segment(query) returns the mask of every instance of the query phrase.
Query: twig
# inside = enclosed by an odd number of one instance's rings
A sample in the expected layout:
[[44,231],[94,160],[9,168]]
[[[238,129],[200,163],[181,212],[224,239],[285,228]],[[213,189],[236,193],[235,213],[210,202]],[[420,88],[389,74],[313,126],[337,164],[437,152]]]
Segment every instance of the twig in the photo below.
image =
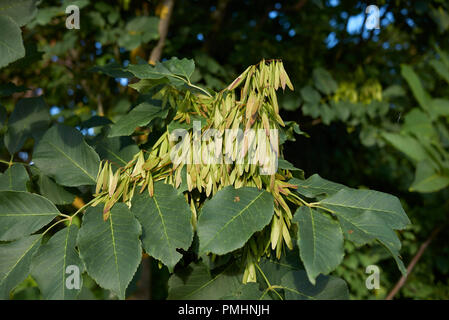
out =
[[160,16],[159,27],[158,25],[159,33],[159,39],[157,45],[153,49],[150,55],[149,62],[150,64],[154,64],[161,59],[162,52],[163,48],[164,48],[171,16],[174,4],[174,0],[163,0],[162,7]]
[[442,229],[443,227],[444,226],[440,226],[436,228],[435,228],[432,232],[428,239],[421,245],[418,251],[410,263],[407,268],[407,274],[404,276],[402,276],[395,286],[387,296],[384,300],[392,300],[394,296],[395,296],[405,283],[406,282],[414,267],[419,260],[426,249],[432,241]]

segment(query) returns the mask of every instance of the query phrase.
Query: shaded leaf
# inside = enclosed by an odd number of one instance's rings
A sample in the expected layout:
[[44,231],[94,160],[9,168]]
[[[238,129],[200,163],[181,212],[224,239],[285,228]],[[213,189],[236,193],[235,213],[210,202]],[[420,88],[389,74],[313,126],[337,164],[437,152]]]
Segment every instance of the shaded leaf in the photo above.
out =
[[413,182],[409,189],[412,192],[420,192],[424,193],[435,192],[442,189],[447,187],[449,184],[449,176],[444,175],[435,168],[428,160],[425,160],[417,163],[415,177]]
[[343,212],[338,214],[337,216],[344,232],[345,237],[359,246],[371,242],[376,239],[386,248],[395,260],[400,271],[404,274],[406,273],[405,267],[399,256],[399,251],[401,247],[401,244],[396,234],[386,221],[375,212],[367,210],[369,211],[357,212]]
[[152,120],[156,118],[165,118],[168,113],[168,109],[162,109],[161,107],[149,102],[143,102],[134,108],[127,114],[119,119],[116,123],[111,126],[111,130],[108,135],[108,137],[125,136],[131,135],[137,127],[146,125]]
[[27,172],[24,166],[20,164],[14,164],[6,170],[3,174],[0,174],[0,191],[27,191],[27,184],[29,177]]
[[295,190],[299,193],[309,198],[314,198],[320,195],[326,194],[330,196],[342,189],[347,188],[347,187],[341,184],[330,181],[325,179],[321,177],[317,174],[314,174],[305,180],[301,180],[296,178],[289,179],[289,183],[296,185],[298,188]]
[[317,278],[315,285],[312,285],[308,280],[306,272],[302,271],[290,271],[282,277],[281,283],[284,289],[285,297],[288,300],[345,300],[349,299],[349,294],[346,282],[339,278],[331,276],[321,276]]
[[41,235],[32,235],[13,242],[0,244],[0,299],[9,299],[10,292],[28,276],[30,270],[31,258],[38,248],[41,240]]
[[75,266],[79,268],[80,273],[80,289],[82,286],[82,279],[81,275],[84,268],[83,264],[75,248],[78,231],[78,226],[72,225],[61,230],[52,236],[48,242],[42,245],[32,259],[31,274],[38,284],[44,298],[50,300],[60,300],[75,299],[81,290],[67,288],[66,281],[70,273],[66,273],[68,266]]
[[408,156],[408,157],[417,162],[421,161],[427,158],[427,154],[425,149],[421,145],[416,138],[407,135],[397,134],[385,132],[380,133],[386,141],[394,147]]
[[141,259],[142,250],[139,238],[141,232],[141,228],[138,222],[128,208],[124,203],[117,203],[111,210],[108,221],[103,221],[102,211],[100,207],[89,208],[84,215],[81,229],[79,230],[77,242],[81,258],[85,264],[88,274],[102,287],[110,290],[117,294],[121,300],[125,298],[125,290],[132,279],[140,263]]
[[321,98],[321,97],[318,91],[309,86],[304,86],[300,91],[302,98],[302,99],[310,104],[315,105],[319,103]]
[[54,219],[59,213],[58,209],[47,199],[38,195],[25,192],[11,191],[0,191],[0,240],[14,240],[30,234],[38,230],[46,225]]
[[327,216],[310,207],[302,206],[296,212],[292,221],[299,223],[298,234],[298,244],[301,258],[304,264],[309,280],[314,285],[316,277],[320,274],[327,274],[335,269],[341,262],[344,256],[343,241],[343,236],[342,231],[338,223]]
[[139,152],[139,148],[131,137],[126,136],[109,138],[102,136],[97,136],[93,143],[94,147],[96,151],[99,155],[102,160],[110,160],[115,169],[119,167],[124,166],[131,160],[135,154]]
[[47,131],[34,149],[33,160],[38,168],[45,174],[55,179],[58,184],[65,186],[70,186],[91,185],[95,184],[100,161],[97,153],[85,142],[81,133],[75,129],[64,125],[59,124],[54,126]]
[[326,95],[329,95],[333,93],[338,89],[338,85],[333,78],[329,72],[324,69],[320,68],[318,68],[313,70],[313,78],[315,85],[320,91]]
[[0,35],[0,68],[1,68],[25,56],[25,49],[23,45],[21,29],[12,18],[8,16],[0,15],[0,28],[2,31]]
[[414,96],[424,110],[428,110],[429,103],[430,101],[430,97],[423,87],[421,82],[418,76],[415,72],[410,66],[406,65],[401,65],[401,74],[406,80]]
[[169,289],[168,298],[170,300],[216,300],[227,297],[232,296],[241,290],[242,285],[241,278],[238,273],[228,272],[229,268],[215,275],[211,275],[207,267],[203,263],[196,264],[191,265],[180,273],[176,273],[170,277],[168,284]]
[[37,11],[37,0],[0,0],[0,15],[8,16],[16,22],[20,27],[26,24],[36,15]]
[[16,86],[14,83],[10,82],[9,83],[0,85],[0,96],[9,96],[15,93],[19,92],[23,92],[29,90],[27,87],[23,86]]
[[116,62],[112,62],[102,66],[96,66],[90,69],[91,72],[99,72],[115,78],[132,78],[133,74],[130,72],[124,70],[122,65]]
[[154,194],[151,198],[147,192],[141,193],[136,193],[133,198],[131,211],[135,214],[142,226],[142,241],[145,251],[151,256],[159,260],[172,270],[182,256],[176,249],[182,249],[187,250],[192,242],[193,236],[192,226],[190,222],[191,216],[190,208],[183,195],[170,185],[160,182],[154,183]]
[[38,179],[39,193],[48,199],[55,204],[59,205],[70,204],[72,203],[75,197],[75,194],[73,194],[68,191],[61,186],[57,184],[50,178],[42,174],[40,174]]
[[4,140],[9,152],[13,154],[20,150],[27,139],[43,132],[48,126],[50,122],[50,115],[46,104],[42,97],[37,97],[35,98],[27,98],[19,100],[14,109],[8,121],[8,130]]

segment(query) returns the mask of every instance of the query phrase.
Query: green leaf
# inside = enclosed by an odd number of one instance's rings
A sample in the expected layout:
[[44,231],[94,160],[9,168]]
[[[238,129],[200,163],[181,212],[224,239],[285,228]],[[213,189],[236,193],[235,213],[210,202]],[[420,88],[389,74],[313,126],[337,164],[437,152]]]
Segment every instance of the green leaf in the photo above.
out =
[[102,127],[113,123],[112,121],[105,117],[95,115],[87,120],[80,123],[80,128],[89,128]]
[[124,47],[129,50],[136,48],[140,45],[159,38],[158,28],[159,20],[157,17],[140,16],[132,19],[128,22],[125,29],[126,33],[122,34],[122,36],[118,38],[118,42],[119,46]]
[[72,225],[59,231],[50,238],[48,242],[42,245],[32,259],[31,268],[31,274],[38,284],[44,298],[48,300],[71,300],[76,298],[80,291],[76,289],[68,289],[66,285],[66,281],[70,273],[66,273],[66,267],[72,265],[78,267],[80,272],[80,289],[82,285],[82,279],[81,274],[84,268],[83,264],[75,248],[78,231],[78,226]]
[[220,300],[272,300],[269,295],[265,294],[259,289],[259,285],[256,283],[249,283],[245,284],[241,283],[239,287],[235,288],[229,295],[226,295],[220,298]]
[[201,211],[198,222],[198,233],[200,244],[200,252],[209,252],[217,254],[224,254],[242,247],[254,233],[263,229],[271,220],[274,210],[273,198],[271,194],[265,191],[260,191],[256,188],[250,187],[246,187],[235,189],[231,185],[221,190],[210,200],[206,202]]
[[325,125],[329,125],[335,118],[336,114],[335,109],[331,109],[326,103],[323,103],[319,105],[320,112],[322,120]]
[[423,87],[421,82],[418,76],[410,66],[406,65],[401,65],[401,74],[406,80],[411,89],[414,96],[424,110],[428,110],[428,108],[430,101],[430,97]]
[[165,118],[168,113],[168,109],[162,109],[161,107],[149,102],[143,102],[134,108],[127,114],[119,119],[116,123],[112,125],[108,137],[125,136],[131,135],[137,127],[146,125],[152,120],[156,118]]
[[38,180],[39,193],[48,199],[55,204],[60,205],[71,204],[76,196],[65,189],[61,186],[57,184],[50,178],[43,174],[40,174]]
[[0,240],[14,240],[30,234],[38,230],[53,220],[59,213],[58,209],[47,199],[38,195],[25,192],[11,191],[0,191]]
[[124,70],[121,64],[120,64],[116,62],[112,62],[102,66],[96,66],[90,69],[89,71],[93,72],[97,72],[105,74],[111,77],[118,78],[132,78],[133,76],[132,72],[124,71]]
[[138,222],[128,208],[124,203],[118,203],[112,208],[108,221],[103,220],[101,207],[89,208],[83,218],[81,229],[79,230],[77,242],[81,258],[85,264],[88,274],[102,287],[110,290],[117,294],[120,299],[125,299],[125,290],[132,279],[141,261],[142,250],[139,238],[141,232],[141,228]]
[[179,194],[177,190],[170,185],[160,182],[154,183],[154,194],[151,198],[147,192],[134,194],[131,211],[135,214],[142,226],[142,243],[145,250],[149,255],[159,260],[172,270],[182,256],[176,249],[182,249],[187,250],[192,242],[193,238],[192,226],[190,222],[191,216],[191,212],[183,194]]
[[386,221],[380,216],[376,212],[367,210],[369,211],[358,212],[342,212],[337,215],[343,230],[346,238],[354,243],[358,246],[371,242],[376,239],[386,248],[395,260],[400,271],[404,274],[406,273],[405,267],[399,256],[399,252],[401,247],[401,244],[396,234]]
[[449,84],[449,69],[442,61],[438,60],[432,60],[431,59],[430,64],[437,73]]
[[9,295],[12,290],[26,278],[30,270],[31,258],[40,245],[41,235],[32,235],[13,242],[0,244],[0,299],[9,299]]
[[430,6],[429,11],[429,15],[434,21],[438,26],[439,28],[440,33],[442,33],[449,28],[449,14],[441,7],[436,8],[432,6]]
[[440,98],[436,98],[431,100],[430,109],[431,114],[433,115],[434,119],[440,116],[449,116],[449,100],[447,99]]
[[165,84],[169,82],[167,78],[164,78],[160,79],[143,79],[137,82],[127,85],[142,94],[146,94],[147,93],[154,87],[161,84]]
[[0,0],[0,30],[3,30],[0,34],[0,68],[1,68],[25,56],[25,50],[22,39],[21,31],[20,27],[29,22],[35,15],[37,11],[37,0],[22,0],[18,1],[12,0]]
[[98,136],[93,143],[94,147],[96,151],[99,155],[102,160],[109,160],[116,169],[120,166],[124,166],[132,159],[135,154],[139,152],[139,148],[131,137],[126,136],[120,137],[109,138],[102,136]]
[[20,27],[8,16],[0,15],[0,28],[2,31],[0,35],[0,68],[1,68],[25,56],[25,49],[23,45],[22,39],[22,35]]
[[444,175],[440,172],[427,160],[423,160],[417,164],[415,176],[414,180],[412,184],[409,189],[412,192],[417,192],[426,193],[435,192],[445,188],[449,185],[449,176]]
[[20,27],[26,24],[36,15],[37,11],[37,0],[0,0],[0,15],[8,16],[16,22]]
[[15,93],[19,92],[23,92],[29,90],[27,87],[23,86],[16,86],[14,83],[10,82],[9,83],[0,85],[0,97],[3,96],[9,96]]
[[[280,259],[273,257],[268,258],[266,257],[262,257],[259,263],[259,265],[263,273],[267,278],[272,285],[280,284],[283,275],[290,271],[299,270],[304,270],[304,266],[303,266],[299,258],[299,252],[298,248],[294,242],[294,250],[289,250],[282,255]],[[259,276],[260,270],[258,270],[257,278],[262,287],[263,288],[267,289],[267,283],[263,277]]]
[[336,101],[331,101],[331,108],[335,110],[336,115],[341,121],[346,122],[349,118],[351,114],[351,103],[346,101],[342,101],[334,102]]
[[85,142],[81,133],[75,129],[64,125],[59,124],[54,126],[47,131],[34,149],[33,160],[38,168],[44,173],[50,177],[54,178],[57,183],[64,186],[71,186],[92,185],[96,183],[96,178],[99,167],[100,160],[97,153]]
[[424,160],[428,157],[426,150],[422,147],[418,140],[413,137],[409,135],[405,135],[385,132],[380,133],[384,139],[394,147],[405,154],[411,159],[417,162]]
[[437,133],[435,129],[429,116],[424,112],[419,109],[415,108],[406,114],[404,124],[401,131],[405,133],[413,134],[421,139],[434,140],[438,139]]
[[296,212],[292,221],[299,223],[298,234],[298,244],[301,258],[304,264],[310,282],[315,285],[315,279],[320,274],[327,274],[335,269],[341,262],[344,255],[342,230],[337,222],[314,209],[302,205]]
[[158,62],[154,66],[149,64],[138,64],[134,65],[132,64],[127,67],[126,70],[133,74],[136,77],[140,79],[160,79],[172,76],[172,74],[162,63]]
[[313,70],[313,77],[315,84],[315,85],[320,91],[326,95],[329,95],[333,93],[338,89],[338,85],[333,78],[329,72],[321,68],[318,68]]
[[31,98],[21,99],[16,105],[8,121],[8,131],[5,136],[4,140],[9,152],[13,154],[20,150],[27,139],[33,136],[35,137],[44,131],[48,126],[50,122],[50,115],[46,104],[42,97],[35,98]]
[[194,60],[190,60],[185,58],[181,59],[176,58],[178,57],[174,57],[162,63],[166,66],[168,70],[174,74],[182,77],[189,81],[194,71],[195,67],[195,65]]
[[194,115],[190,117],[191,119],[190,123],[183,122],[181,123],[178,121],[174,120],[169,123],[167,127],[168,132],[170,133],[177,129],[183,129],[188,131],[189,130],[193,128],[193,125],[195,121],[196,121],[200,122],[201,128],[203,128],[208,125],[207,124],[207,119],[201,116]]
[[27,183],[29,179],[28,173],[23,165],[18,164],[14,164],[9,168],[2,174],[0,174],[0,191],[27,191]]
[[359,190],[346,188],[339,191],[333,195],[320,201],[319,204],[339,214],[345,214],[350,215],[359,214],[365,211],[372,211],[382,218],[390,228],[399,230],[405,228],[410,222],[398,198],[392,195],[372,190]]
[[405,96],[406,93],[403,87],[399,85],[391,85],[382,91],[382,98],[386,98],[387,99]]
[[177,86],[182,85],[185,83],[190,83],[190,79],[193,73],[195,66],[193,60],[185,59],[185,58],[180,60],[175,57],[162,63],[156,62],[155,66],[148,64],[129,65],[125,70],[131,72],[135,76],[140,79],[160,79],[167,78],[173,85]]
[[315,285],[312,285],[308,280],[306,272],[299,270],[301,271],[290,271],[282,277],[281,284],[284,290],[286,300],[345,300],[349,299],[349,293],[345,280],[331,276],[321,276],[317,278]]
[[293,171],[302,171],[302,170],[295,167],[294,166],[293,164],[288,161],[284,159],[278,159],[278,168],[281,169]]
[[307,102],[312,105],[315,105],[319,103],[321,98],[321,97],[318,91],[317,91],[310,86],[304,86],[300,91],[302,98],[305,102]]
[[320,195],[326,194],[329,196],[334,194],[338,192],[338,191],[347,187],[341,184],[330,181],[325,179],[321,177],[316,173],[305,180],[301,180],[296,178],[293,178],[288,182],[295,185],[298,187],[296,191],[306,197],[310,198],[314,198]]
[[169,291],[168,296],[168,300],[216,300],[235,295],[242,287],[241,279],[240,275],[229,271],[229,267],[223,271],[212,276],[207,267],[202,263],[198,263],[185,269],[180,273],[176,273],[170,277],[168,284]]

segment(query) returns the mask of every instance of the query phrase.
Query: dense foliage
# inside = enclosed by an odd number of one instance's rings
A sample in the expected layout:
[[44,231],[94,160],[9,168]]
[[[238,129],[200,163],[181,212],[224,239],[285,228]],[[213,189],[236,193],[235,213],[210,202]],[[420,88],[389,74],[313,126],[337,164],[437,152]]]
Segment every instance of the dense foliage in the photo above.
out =
[[[133,1],[20,1],[0,0],[0,77],[0,299],[305,299],[385,298],[410,264],[407,281],[394,297],[436,299],[449,298],[449,261],[445,238],[449,168],[449,90],[448,5],[442,1],[380,1],[380,29],[367,29],[365,5],[357,1]],[[210,163],[194,149],[184,153],[183,147],[201,136],[199,145],[211,155],[223,154],[230,161]],[[380,289],[372,290],[365,286],[366,268],[372,264],[380,267]],[[68,5],[80,7],[80,29],[67,29]],[[261,147],[276,155],[276,172],[263,172],[267,163],[256,150]],[[73,281],[71,265],[80,268],[81,284],[72,288],[66,284]],[[255,162],[236,162],[240,151],[247,158],[255,155]],[[226,129],[242,129],[236,136],[223,134]],[[262,133],[253,137],[245,134],[252,129]],[[188,161],[176,163],[173,153]],[[183,131],[181,143],[172,137]],[[222,134],[211,133],[214,127]]]

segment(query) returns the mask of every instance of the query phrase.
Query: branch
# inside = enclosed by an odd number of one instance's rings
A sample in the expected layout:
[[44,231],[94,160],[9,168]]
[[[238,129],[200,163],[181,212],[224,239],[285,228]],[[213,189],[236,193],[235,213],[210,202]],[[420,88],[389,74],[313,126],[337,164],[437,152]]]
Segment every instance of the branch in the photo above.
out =
[[160,60],[162,53],[163,48],[164,48],[171,16],[173,9],[174,4],[174,0],[163,0],[161,7],[161,11],[159,24],[158,28],[159,32],[159,39],[157,45],[153,49],[150,55],[149,63],[154,65],[158,61]]
[[394,296],[395,296],[405,283],[406,282],[414,267],[419,260],[426,249],[432,241],[442,229],[443,226],[438,226],[440,227],[435,228],[432,232],[428,239],[421,245],[418,251],[412,260],[407,268],[407,274],[404,276],[402,276],[395,286],[387,296],[385,300],[392,300]]

